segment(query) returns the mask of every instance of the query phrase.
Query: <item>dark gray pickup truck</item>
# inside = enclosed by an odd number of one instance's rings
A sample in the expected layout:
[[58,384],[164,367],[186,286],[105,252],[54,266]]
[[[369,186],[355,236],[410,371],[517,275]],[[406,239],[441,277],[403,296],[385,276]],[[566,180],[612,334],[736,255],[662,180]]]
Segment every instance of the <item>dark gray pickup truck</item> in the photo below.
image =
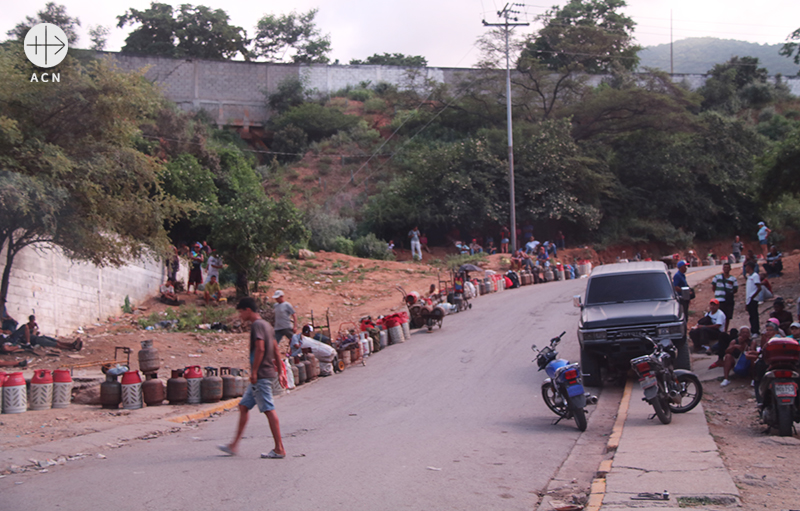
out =
[[652,352],[652,345],[641,337],[647,335],[655,339],[670,338],[678,349],[678,357],[674,367],[689,369],[689,351],[686,342],[686,320],[665,264],[661,262],[632,262],[599,266],[593,270],[588,280],[585,297],[575,296],[575,305],[582,309],[578,333],[581,350],[581,365],[584,377],[584,383],[588,386],[602,386],[601,369],[628,371],[631,359]]

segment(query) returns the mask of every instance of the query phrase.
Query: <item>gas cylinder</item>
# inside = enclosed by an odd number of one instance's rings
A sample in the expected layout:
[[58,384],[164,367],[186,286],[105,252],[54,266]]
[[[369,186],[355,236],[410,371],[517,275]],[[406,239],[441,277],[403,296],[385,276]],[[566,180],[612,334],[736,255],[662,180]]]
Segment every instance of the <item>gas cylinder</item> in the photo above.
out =
[[343,363],[345,367],[346,367],[350,366],[352,362],[351,359],[351,351],[346,349],[340,352],[340,359]]
[[[290,359],[291,377],[292,375],[294,381],[294,385],[296,386],[300,384],[299,377],[299,370],[295,363],[294,359],[290,357],[289,361]],[[289,376],[288,374],[287,377]]]
[[236,368],[232,368],[231,371],[235,378],[236,390],[236,397],[242,397],[249,381],[249,379],[244,377],[244,370]]
[[313,353],[309,353],[305,355],[311,372],[311,378],[314,379],[318,378],[320,373],[319,366],[319,361]]
[[295,357],[295,366],[297,367],[299,376],[298,381],[298,385],[303,384],[308,380],[307,375],[307,367],[304,361],[300,360],[300,357]]
[[222,396],[223,400],[231,399],[237,397],[237,385],[236,378],[231,373],[231,367],[220,367],[220,373],[222,380],[222,389],[223,387]]
[[184,376],[188,383],[188,395],[187,404],[197,404],[201,403],[201,381],[203,377],[202,369],[198,366],[193,366],[185,367]]
[[121,387],[122,405],[124,409],[133,410],[142,408],[143,404],[142,387],[142,381],[137,370],[125,372],[122,377]]
[[385,330],[381,330],[379,333],[379,338],[380,348],[382,349],[388,346],[388,332]]
[[203,403],[213,403],[221,400],[223,393],[223,380],[218,374],[218,368],[206,367],[206,376],[201,381],[201,398]]
[[69,369],[58,369],[53,372],[53,387],[52,408],[64,408],[68,407],[71,401],[71,392],[73,384]]
[[7,376],[8,375],[4,372],[0,372],[0,413],[2,413],[3,393],[3,388],[5,380]]
[[146,381],[142,383],[142,391],[144,403],[148,406],[158,406],[162,405],[165,398],[165,387],[163,381],[158,378],[156,373],[152,373],[147,375]]
[[6,414],[24,413],[27,409],[27,400],[26,383],[22,372],[11,373],[6,376],[3,388],[3,407],[2,412]]
[[554,274],[551,268],[548,267],[545,271],[544,273],[545,279],[546,281],[550,282],[554,280]]
[[53,380],[51,372],[48,370],[41,369],[35,371],[31,380],[29,400],[29,405],[31,410],[45,410],[52,408],[53,388]]
[[[401,326],[403,333],[405,342],[410,340],[410,330],[409,315],[404,312],[400,313]],[[365,355],[370,354],[362,348],[362,354]]]
[[188,399],[188,383],[187,379],[183,377],[184,370],[180,369],[172,370],[171,377],[167,382],[167,398],[172,406],[186,403]]
[[139,370],[144,374],[156,373],[160,367],[160,360],[158,350],[153,347],[153,340],[145,340],[140,342],[142,349],[138,352]]
[[117,375],[110,374],[106,374],[106,381],[100,384],[100,401],[103,408],[112,409],[118,409],[122,398],[121,395],[121,384],[117,380]]

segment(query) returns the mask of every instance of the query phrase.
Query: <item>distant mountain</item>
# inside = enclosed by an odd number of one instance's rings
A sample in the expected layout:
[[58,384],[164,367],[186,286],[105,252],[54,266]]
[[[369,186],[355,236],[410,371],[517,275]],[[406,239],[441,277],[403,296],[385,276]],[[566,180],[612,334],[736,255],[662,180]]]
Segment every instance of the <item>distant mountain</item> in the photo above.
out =
[[[781,74],[788,76],[796,76],[800,71],[800,66],[793,63],[792,59],[779,55],[782,44],[767,45],[736,40],[704,37],[700,38],[689,38],[675,41],[673,51],[674,73],[705,74],[716,64],[727,62],[732,56],[746,57],[744,56],[757,57],[761,66],[766,68],[770,75]],[[657,68],[669,72],[670,68],[670,44],[665,44],[643,48],[639,53],[640,60],[639,67],[640,71],[645,67]]]

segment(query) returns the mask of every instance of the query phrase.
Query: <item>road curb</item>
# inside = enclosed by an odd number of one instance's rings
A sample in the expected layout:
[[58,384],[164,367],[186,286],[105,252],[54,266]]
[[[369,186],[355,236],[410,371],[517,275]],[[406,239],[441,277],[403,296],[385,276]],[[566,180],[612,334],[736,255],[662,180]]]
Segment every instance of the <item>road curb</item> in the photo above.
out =
[[164,419],[171,422],[180,423],[187,422],[207,418],[213,414],[232,409],[238,406],[241,399],[239,398],[233,399],[221,402],[216,405],[200,411],[189,414],[183,414],[166,418]]
[[597,476],[592,482],[588,501],[585,510],[588,511],[599,511],[602,506],[606,491],[606,476],[611,470],[614,457],[620,441],[625,422],[626,421],[632,393],[633,381],[628,379],[626,383],[617,413],[617,417],[610,436],[606,446],[606,453],[612,453],[611,458],[603,461],[598,468]]

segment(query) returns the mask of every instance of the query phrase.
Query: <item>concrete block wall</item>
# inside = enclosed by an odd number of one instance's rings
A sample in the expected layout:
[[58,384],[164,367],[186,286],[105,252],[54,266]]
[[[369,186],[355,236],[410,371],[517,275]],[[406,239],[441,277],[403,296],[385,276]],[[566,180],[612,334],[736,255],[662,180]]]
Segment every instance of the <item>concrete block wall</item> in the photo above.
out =
[[[79,327],[102,321],[111,316],[118,316],[127,294],[133,304],[138,304],[157,294],[165,273],[163,265],[151,260],[135,262],[120,268],[105,267],[101,268],[89,263],[71,261],[57,248],[38,248],[26,247],[16,256],[12,267],[7,302],[8,313],[22,324],[30,314],[35,314],[41,331],[46,335],[69,335]],[[0,255],[0,271],[4,271],[5,259],[5,250]]]
[[[280,82],[290,77],[302,77],[309,88],[315,89],[323,97],[349,86],[353,87],[368,80],[373,86],[381,82],[391,83],[401,89],[423,86],[425,79],[455,86],[471,73],[483,72],[473,68],[407,68],[391,66],[359,65],[303,65],[232,61],[210,61],[194,59],[173,59],[105,52],[104,55],[113,60],[120,69],[129,70],[146,69],[145,76],[160,85],[167,97],[185,109],[203,109],[208,111],[220,125],[249,126],[261,126],[270,118],[265,93],[275,93]],[[705,83],[707,75],[674,74],[672,78],[674,82],[686,82],[694,91]],[[783,81],[795,96],[800,96],[800,77],[784,77]],[[589,83],[596,86],[604,77],[599,75],[589,77]],[[504,79],[504,73],[498,73],[498,79]]]

